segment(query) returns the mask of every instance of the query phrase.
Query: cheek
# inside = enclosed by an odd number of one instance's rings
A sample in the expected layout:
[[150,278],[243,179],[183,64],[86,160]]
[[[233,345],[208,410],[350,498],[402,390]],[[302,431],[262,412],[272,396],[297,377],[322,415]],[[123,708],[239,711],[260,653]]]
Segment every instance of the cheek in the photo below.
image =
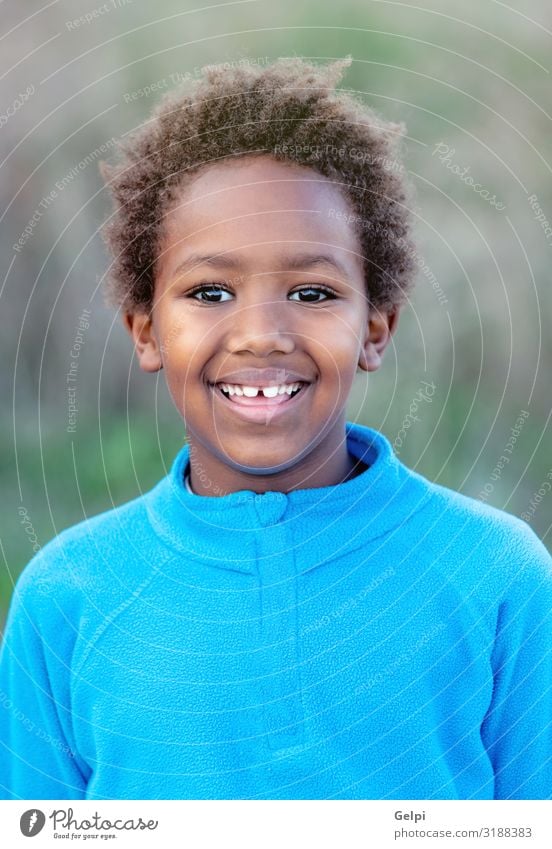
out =
[[162,343],[162,351],[164,355],[164,366],[168,372],[175,370],[180,370],[188,368],[196,368],[198,364],[205,356],[205,351],[208,345],[209,337],[208,330],[202,328],[200,322],[195,321],[190,316],[177,318],[166,324],[161,335]]
[[182,407],[184,388],[191,385],[194,375],[198,374],[192,350],[182,343],[181,332],[177,338],[166,337],[164,342],[162,358],[164,378],[168,389],[174,401],[178,407]]
[[320,369],[324,371],[326,376],[338,380],[346,380],[349,374],[355,374],[362,343],[359,333],[358,323],[354,327],[341,321],[338,325],[328,330],[327,334],[321,334],[317,342],[311,342],[313,353],[315,349]]

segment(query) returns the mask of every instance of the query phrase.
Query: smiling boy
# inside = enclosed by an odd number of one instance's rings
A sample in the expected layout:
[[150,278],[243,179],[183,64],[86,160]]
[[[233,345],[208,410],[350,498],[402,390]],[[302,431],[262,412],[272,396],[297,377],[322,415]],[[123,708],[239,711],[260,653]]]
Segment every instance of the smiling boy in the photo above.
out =
[[189,90],[165,99],[150,122],[126,146],[126,161],[104,172],[117,202],[108,237],[115,261],[110,286],[145,372],[162,370],[188,438],[167,476],[150,493],[60,534],[27,566],[15,591],[2,655],[0,689],[3,762],[0,783],[6,798],[321,799],[490,799],[551,797],[551,559],[525,522],[432,483],[403,466],[381,432],[346,421],[346,404],[356,372],[377,370],[413,281],[407,209],[401,169],[389,169],[398,130],[334,87],[348,61],[320,68],[295,58],[263,68],[210,69]]
[[330,181],[304,167],[278,162],[267,156],[245,156],[238,160],[208,167],[188,185],[183,201],[167,214],[164,239],[157,262],[152,311],[127,313],[125,321],[135,340],[141,367],[149,372],[164,369],[167,385],[186,425],[192,459],[191,484],[197,494],[210,495],[193,469],[202,468],[210,481],[216,481],[226,493],[252,488],[257,492],[326,486],[346,479],[358,468],[344,441],[346,403],[358,365],[367,371],[377,368],[398,314],[369,313],[361,253],[355,232],[346,224],[333,222],[325,210],[346,208],[346,202]]

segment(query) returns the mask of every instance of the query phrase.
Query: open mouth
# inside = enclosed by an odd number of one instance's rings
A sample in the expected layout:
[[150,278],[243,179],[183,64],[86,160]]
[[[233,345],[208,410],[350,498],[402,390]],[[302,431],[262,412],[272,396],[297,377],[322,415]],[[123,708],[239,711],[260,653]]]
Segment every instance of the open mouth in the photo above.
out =
[[259,387],[236,384],[220,383],[215,384],[216,389],[228,400],[240,406],[278,406],[289,401],[301,392],[307,383],[299,381],[293,383]]

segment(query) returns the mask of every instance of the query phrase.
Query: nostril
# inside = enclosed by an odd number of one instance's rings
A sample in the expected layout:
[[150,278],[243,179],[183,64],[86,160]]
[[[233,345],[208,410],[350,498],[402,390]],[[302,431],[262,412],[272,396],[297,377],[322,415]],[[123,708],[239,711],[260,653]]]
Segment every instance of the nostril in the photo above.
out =
[[273,314],[269,317],[254,317],[252,313],[234,321],[229,330],[226,340],[226,349],[234,354],[247,352],[254,356],[260,356],[265,357],[272,353],[293,353],[295,349],[295,335],[288,330],[275,327],[275,318]]

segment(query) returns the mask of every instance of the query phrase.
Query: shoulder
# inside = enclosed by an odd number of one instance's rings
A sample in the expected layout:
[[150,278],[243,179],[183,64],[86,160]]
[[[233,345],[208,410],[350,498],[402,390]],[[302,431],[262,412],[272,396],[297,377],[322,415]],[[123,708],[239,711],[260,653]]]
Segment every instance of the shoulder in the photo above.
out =
[[551,561],[546,548],[532,529],[524,520],[501,509],[443,486],[430,483],[432,493],[433,509],[442,511],[443,528],[458,530],[463,529],[466,533],[476,535],[482,544],[492,545],[506,543],[512,547],[512,553],[523,557],[539,554]]
[[152,553],[157,541],[147,518],[146,495],[122,505],[89,518],[61,532],[42,548],[24,568],[15,586],[12,607],[24,605],[28,611],[34,609],[38,612],[41,607],[54,605],[62,611],[68,612],[88,601],[92,605],[99,594],[116,602],[118,596],[127,593],[142,582],[152,572]]
[[487,572],[501,582],[516,583],[541,583],[548,588],[552,587],[552,557],[544,544],[525,521],[505,511],[440,485],[429,483],[431,496],[421,514],[421,521],[425,524],[432,523],[435,535],[444,552],[453,552],[456,560],[476,569],[480,577]]

